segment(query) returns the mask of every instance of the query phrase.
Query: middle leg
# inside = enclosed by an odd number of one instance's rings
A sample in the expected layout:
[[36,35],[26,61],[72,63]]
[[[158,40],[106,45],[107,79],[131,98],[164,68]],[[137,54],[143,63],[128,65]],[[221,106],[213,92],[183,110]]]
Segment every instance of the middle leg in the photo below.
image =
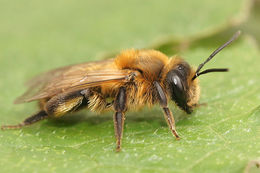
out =
[[123,129],[125,117],[124,114],[126,110],[126,89],[124,87],[120,87],[119,91],[114,102],[114,107],[115,111],[114,118],[114,127],[116,139],[116,151],[120,151],[121,147],[121,141],[123,134]]

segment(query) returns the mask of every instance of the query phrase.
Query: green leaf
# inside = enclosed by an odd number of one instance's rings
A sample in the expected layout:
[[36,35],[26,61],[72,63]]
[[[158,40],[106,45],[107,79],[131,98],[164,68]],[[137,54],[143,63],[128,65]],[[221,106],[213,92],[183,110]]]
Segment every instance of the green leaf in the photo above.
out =
[[[160,108],[156,106],[152,109],[146,108],[138,112],[131,112],[127,113],[122,152],[116,154],[112,117],[112,113],[105,113],[100,115],[87,111],[77,112],[58,120],[46,120],[31,126],[18,130],[0,131],[0,166],[2,172],[157,172],[242,172],[249,161],[259,159],[260,151],[260,115],[259,72],[260,54],[256,44],[252,38],[244,33],[240,39],[217,55],[206,67],[230,67],[230,73],[214,73],[199,77],[202,91],[200,102],[208,104],[195,110],[194,114],[186,115],[172,104],[171,107],[177,120],[176,127],[182,139],[178,142],[172,136],[165,122]],[[127,2],[115,1],[111,3],[104,1],[33,1],[22,4],[5,1],[0,1],[0,7],[6,7],[0,10],[1,32],[0,47],[0,87],[1,91],[0,104],[0,112],[1,124],[15,124],[36,111],[36,104],[32,103],[20,105],[12,105],[13,100],[25,90],[22,84],[28,78],[44,70],[68,64],[92,60],[103,52],[113,52],[125,48],[135,47],[140,48],[155,45],[170,56],[175,52],[172,42],[166,47],[157,41],[169,36],[169,40],[175,43],[184,41],[187,45],[180,45],[190,49],[183,49],[180,53],[189,63],[195,66],[202,62],[212,51],[227,40],[231,35],[232,30],[220,31],[244,20],[247,15],[246,11],[249,1],[202,1],[193,1],[168,1],[164,3],[160,1],[135,1]],[[209,37],[210,33],[218,33]]]
[[249,18],[246,22],[243,23],[241,29],[242,27],[244,31],[245,30],[249,32],[250,32],[250,34],[254,36],[254,39],[258,42],[258,46],[260,46],[260,33],[258,29],[260,26],[260,19],[259,21],[260,15],[260,9],[259,11],[260,5],[260,0],[255,0],[252,10],[252,11]]
[[[109,1],[102,0],[94,1],[86,1],[82,0],[78,1],[69,0],[65,1],[26,1],[25,3],[1,0],[0,5],[1,9],[0,14],[1,28],[0,26],[1,40],[2,56],[5,58],[12,58],[16,55],[16,61],[22,62],[25,60],[34,62],[26,65],[30,68],[36,63],[40,64],[46,59],[51,58],[54,64],[47,64],[52,67],[89,60],[95,60],[100,54],[132,48],[144,48],[168,40],[182,40],[194,37],[209,35],[227,27],[243,22],[248,15],[249,7],[251,3],[247,0],[241,0],[219,1],[211,2],[207,0],[194,1],[170,0],[159,1],[155,0],[145,0],[141,2],[138,0],[134,0],[127,2],[119,0]],[[42,67],[37,66],[34,71]]]

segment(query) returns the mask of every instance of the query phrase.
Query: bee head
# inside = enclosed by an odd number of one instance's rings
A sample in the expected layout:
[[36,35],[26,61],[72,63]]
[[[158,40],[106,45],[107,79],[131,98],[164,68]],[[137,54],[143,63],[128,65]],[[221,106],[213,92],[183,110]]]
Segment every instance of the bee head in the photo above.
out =
[[195,70],[190,67],[188,63],[179,58],[175,58],[172,60],[176,62],[175,63],[173,62],[174,66],[169,71],[166,75],[166,87],[169,94],[171,98],[177,105],[179,107],[187,113],[191,113],[192,111],[192,107],[198,103],[200,93],[200,89],[198,84],[198,80],[192,80],[193,74],[195,74]]
[[237,39],[240,34],[240,31],[238,31],[228,41],[214,51],[204,62],[200,64],[196,70],[192,69],[189,65],[189,64],[179,58],[173,58],[168,65],[168,72],[165,79],[167,88],[172,100],[182,109],[187,113],[191,113],[194,106],[198,104],[200,92],[200,90],[197,77],[201,76],[200,75],[209,73],[214,72],[225,72],[229,70],[226,68],[217,68],[207,69],[203,71],[201,71],[202,67],[208,62],[218,53],[236,39]]

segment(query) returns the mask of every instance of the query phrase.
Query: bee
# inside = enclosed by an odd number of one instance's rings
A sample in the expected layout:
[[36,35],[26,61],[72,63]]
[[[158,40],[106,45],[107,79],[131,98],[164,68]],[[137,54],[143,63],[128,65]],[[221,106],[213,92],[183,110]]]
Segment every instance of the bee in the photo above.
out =
[[180,139],[175,127],[175,121],[173,115],[168,106],[168,101],[171,100],[181,109],[189,114],[199,105],[200,89],[198,82],[198,77],[203,74],[214,72],[227,72],[228,68],[214,68],[201,71],[202,67],[214,57],[219,52],[233,41],[240,35],[240,30],[233,35],[231,39],[214,51],[204,62],[199,65],[197,69],[192,68],[188,63],[178,56],[174,56],[169,58],[164,54],[155,50],[127,50],[123,51],[113,59],[86,63],[59,68],[45,73],[34,78],[28,82],[28,91],[16,99],[14,103],[21,103],[34,101],[38,101],[39,105],[39,111],[26,119],[22,122],[16,125],[10,125],[2,126],[2,129],[15,129],[30,125],[46,118],[57,118],[69,113],[86,108],[96,112],[100,112],[108,110],[113,110],[114,114],[113,118],[116,141],[116,151],[120,151],[122,143],[123,129],[125,118],[125,113],[129,110],[135,110],[146,105],[151,106],[155,104],[159,104],[163,111],[167,123],[173,135],[178,139]]

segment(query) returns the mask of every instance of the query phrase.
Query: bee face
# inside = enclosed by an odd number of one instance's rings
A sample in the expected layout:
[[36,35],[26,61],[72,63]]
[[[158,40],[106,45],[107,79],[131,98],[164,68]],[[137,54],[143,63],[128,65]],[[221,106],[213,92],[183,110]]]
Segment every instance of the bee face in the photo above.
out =
[[[167,73],[166,78],[166,82],[169,86],[167,88],[172,100],[182,109],[187,113],[191,113],[192,111],[192,105],[194,101],[197,102],[198,93],[195,92],[199,91],[197,89],[198,86],[196,82],[191,80],[190,76],[193,71],[189,65],[185,62],[181,62],[175,66]],[[196,98],[196,100],[193,99]]]

